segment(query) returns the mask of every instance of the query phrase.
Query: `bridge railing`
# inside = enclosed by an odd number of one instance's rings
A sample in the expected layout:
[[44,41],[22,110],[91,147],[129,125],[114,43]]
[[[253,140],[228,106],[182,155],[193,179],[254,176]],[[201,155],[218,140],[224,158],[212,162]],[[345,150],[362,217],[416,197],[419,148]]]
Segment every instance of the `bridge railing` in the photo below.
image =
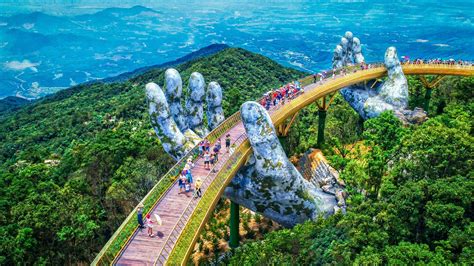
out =
[[[108,265],[114,263],[118,256],[126,246],[130,239],[138,229],[138,224],[136,220],[138,204],[127,217],[98,254],[92,264],[95,265]],[[191,157],[195,158],[199,152],[199,147],[195,146],[191,151],[180,159],[157,183],[141,201],[144,206],[143,210],[145,214],[150,212],[172,186],[180,172],[185,166],[187,158]],[[208,134],[205,138],[212,143],[216,141],[219,137],[223,137],[226,132],[241,121],[240,111],[233,114],[217,127]],[[311,75],[298,80],[302,87],[317,81],[321,78]],[[333,70],[326,71],[326,79],[333,75]],[[354,65],[344,69],[352,69],[360,66]],[[342,70],[337,68],[335,75],[340,74]]]
[[236,149],[229,157],[218,171],[215,177],[207,188],[201,199],[192,203],[196,207],[192,207],[194,211],[190,213],[190,217],[186,218],[187,222],[182,224],[181,232],[178,238],[172,241],[173,243],[170,253],[166,254],[167,260],[163,253],[160,256],[155,264],[165,264],[172,265],[181,265],[188,260],[194,248],[194,244],[199,236],[207,221],[212,214],[214,209],[225,189],[240,168],[245,162],[248,156],[251,152],[250,144],[244,132],[235,142]]
[[466,70],[466,69],[470,70],[474,69],[474,64],[458,64],[438,63],[421,63],[407,62],[405,63],[401,63],[402,67],[409,67],[421,69],[424,68],[435,68],[440,69],[438,68],[453,69],[461,69]]
[[[114,263],[118,256],[126,246],[130,239],[138,229],[137,214],[138,204],[131,212],[100,251],[92,263],[94,265],[109,265]],[[188,157],[195,158],[199,152],[199,146],[197,145],[178,161],[157,183],[146,195],[141,202],[144,205],[143,212],[148,213],[153,209],[167,191],[171,189],[179,174],[185,166]],[[231,128],[241,121],[240,112],[236,112],[225,120],[205,137],[207,139],[212,143],[216,140]]]

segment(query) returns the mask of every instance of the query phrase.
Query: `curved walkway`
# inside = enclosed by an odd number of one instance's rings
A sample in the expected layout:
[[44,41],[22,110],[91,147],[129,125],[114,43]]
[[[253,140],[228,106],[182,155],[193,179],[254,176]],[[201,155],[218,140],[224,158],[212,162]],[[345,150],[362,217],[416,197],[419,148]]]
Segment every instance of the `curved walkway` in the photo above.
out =
[[[193,246],[202,226],[193,231],[186,227],[197,212],[204,212],[209,213],[215,207],[212,205],[206,206],[206,209],[196,208],[201,198],[193,199],[192,195],[178,194],[178,187],[176,182],[162,197],[151,213],[160,215],[163,221],[163,225],[153,229],[159,232],[155,237],[148,237],[146,230],[136,230],[125,246],[117,256],[113,263],[119,265],[160,265],[165,264],[182,236],[183,232],[194,235],[185,254],[182,254],[182,261],[186,261],[192,251]],[[378,66],[370,69],[356,71],[346,75],[327,78],[323,83],[313,83],[304,87],[304,93],[277,109],[274,108],[270,110],[272,120],[275,125],[279,125],[295,113],[320,98],[347,86],[373,79],[380,78],[386,75],[385,67]],[[426,64],[403,65],[404,75],[458,75],[467,76],[474,75],[474,66]],[[216,173],[203,169],[203,159],[199,158],[194,161],[195,165],[192,171],[194,180],[201,177],[204,182],[202,187],[203,193],[207,193],[208,188],[219,174],[223,166],[228,167],[229,158],[238,157],[239,161],[251,153],[247,152],[234,154],[228,153],[221,154],[220,162],[215,166]],[[239,121],[227,131],[221,134],[222,140],[228,132],[237,149],[248,144],[243,124]],[[219,185],[219,192],[215,194],[217,198],[221,196],[225,187],[231,180],[235,171],[221,171],[225,175],[225,182]],[[306,81],[313,80],[310,76],[302,81]],[[206,222],[208,215],[206,215],[201,224]],[[232,167],[238,167],[234,163]]]

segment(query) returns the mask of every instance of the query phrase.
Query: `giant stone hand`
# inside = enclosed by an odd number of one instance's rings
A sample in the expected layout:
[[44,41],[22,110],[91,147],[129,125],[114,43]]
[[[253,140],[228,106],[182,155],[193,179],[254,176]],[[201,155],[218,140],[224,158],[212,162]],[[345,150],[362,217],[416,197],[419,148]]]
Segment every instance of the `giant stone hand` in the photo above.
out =
[[[345,100],[349,103],[360,116],[365,119],[376,117],[385,110],[391,110],[404,122],[408,123],[420,121],[420,115],[426,117],[426,113],[419,109],[413,111],[407,110],[408,104],[408,85],[407,80],[403,73],[401,65],[395,47],[388,47],[385,53],[384,62],[388,72],[387,80],[373,90],[369,86],[374,84],[375,80],[362,84],[355,85],[344,88],[340,91]],[[349,65],[363,63],[364,58],[361,52],[361,45],[359,39],[353,36],[352,32],[346,32],[345,36],[341,38],[341,43],[335,47],[333,59],[333,67],[337,69]]]
[[[162,144],[165,151],[176,160],[178,160],[189,152],[209,131],[213,129],[224,120],[224,114],[221,106],[222,102],[222,90],[217,82],[210,82],[206,96],[204,77],[199,73],[195,72],[191,74],[189,85],[189,96],[185,103],[186,109],[181,106],[182,88],[182,80],[180,75],[176,69],[168,69],[165,73],[165,94],[161,88],[155,83],[148,83],[146,86],[146,92],[148,103],[151,122],[154,129]],[[204,98],[206,97],[208,101],[208,127],[204,126],[203,119]]]
[[[294,166],[290,163],[279,141],[269,115],[261,105],[255,102],[245,102],[241,108],[242,121],[253,150],[253,154],[245,165],[239,171],[225,191],[225,196],[233,201],[265,216],[287,227],[291,227],[307,220],[316,218],[319,214],[324,215],[335,213],[339,201],[334,195],[323,192],[320,188],[304,179]],[[341,193],[335,193],[340,197]]]

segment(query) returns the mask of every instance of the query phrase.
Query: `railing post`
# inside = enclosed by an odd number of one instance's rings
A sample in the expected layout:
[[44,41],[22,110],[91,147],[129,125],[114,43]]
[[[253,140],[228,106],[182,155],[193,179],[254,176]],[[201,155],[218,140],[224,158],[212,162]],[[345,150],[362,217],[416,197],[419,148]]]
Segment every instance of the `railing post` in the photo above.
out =
[[231,248],[235,248],[239,246],[239,205],[231,200],[230,211],[230,236],[229,245]]
[[317,143],[317,147],[321,149],[325,141],[324,134],[326,117],[327,113],[327,110],[320,108],[318,111],[318,132]]

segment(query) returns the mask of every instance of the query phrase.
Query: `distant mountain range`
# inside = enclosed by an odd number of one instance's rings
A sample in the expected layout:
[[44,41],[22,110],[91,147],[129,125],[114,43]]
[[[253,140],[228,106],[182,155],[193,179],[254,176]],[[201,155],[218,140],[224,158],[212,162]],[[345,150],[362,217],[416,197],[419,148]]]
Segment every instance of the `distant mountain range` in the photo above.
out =
[[[180,64],[184,63],[215,54],[229,47],[228,45],[222,44],[212,44],[190,53],[184,56],[172,61],[154,65],[143,67],[129,72],[123,73],[117,76],[113,77],[106,78],[101,80],[92,81],[83,83],[82,85],[98,83],[105,83],[122,82],[137,76],[153,69],[157,69],[176,66]],[[0,116],[8,112],[17,110],[19,108],[30,103],[34,102],[36,100],[29,100],[21,97],[13,96],[9,96],[3,99],[0,99]]]
[[[155,26],[144,26],[149,23],[161,24],[162,12],[141,6],[135,6],[131,8],[110,8],[91,14],[72,16],[56,16],[38,12],[14,15],[9,17],[0,16],[0,47],[3,52],[0,56],[0,60],[5,62],[0,68],[2,74],[0,80],[0,98],[14,95],[31,99],[41,97],[59,90],[82,83],[105,78],[109,81],[115,81],[117,74],[126,79],[121,73],[136,69],[146,69],[151,65],[156,66],[156,62],[168,62],[163,64],[169,64],[177,58],[189,56],[181,60],[186,60],[202,54],[209,54],[214,49],[218,51],[228,46],[213,45],[207,50],[199,51],[195,54],[187,55],[200,47],[192,45],[180,48],[172,48],[179,46],[163,41],[163,37],[170,36],[181,43],[187,40],[180,37],[161,32],[150,32]],[[163,54],[165,48],[173,53]],[[201,46],[205,46],[218,41],[212,41]]]
[[[172,61],[213,43],[219,43],[242,48],[268,57],[283,65],[306,71],[314,72],[330,67],[334,47],[346,31],[350,30],[361,40],[363,53],[367,61],[381,61],[387,46],[396,46],[400,55],[406,55],[412,58],[431,57],[473,59],[472,38],[474,31],[471,13],[472,5],[469,1],[461,2],[444,1],[429,5],[414,1],[400,1],[394,4],[377,1],[373,3],[345,1],[325,3],[318,1],[292,2],[290,6],[284,1],[243,2],[239,1],[204,1],[192,3],[185,1],[167,1],[147,2],[147,6],[119,7],[108,8],[111,1],[104,1],[89,9],[74,1],[66,5],[77,11],[62,12],[59,4],[32,9],[4,4],[0,6],[8,8],[0,18],[0,98],[14,95],[31,99],[38,98],[81,83],[112,77],[140,68]],[[14,9],[23,12],[30,9],[29,13],[21,14]]]

